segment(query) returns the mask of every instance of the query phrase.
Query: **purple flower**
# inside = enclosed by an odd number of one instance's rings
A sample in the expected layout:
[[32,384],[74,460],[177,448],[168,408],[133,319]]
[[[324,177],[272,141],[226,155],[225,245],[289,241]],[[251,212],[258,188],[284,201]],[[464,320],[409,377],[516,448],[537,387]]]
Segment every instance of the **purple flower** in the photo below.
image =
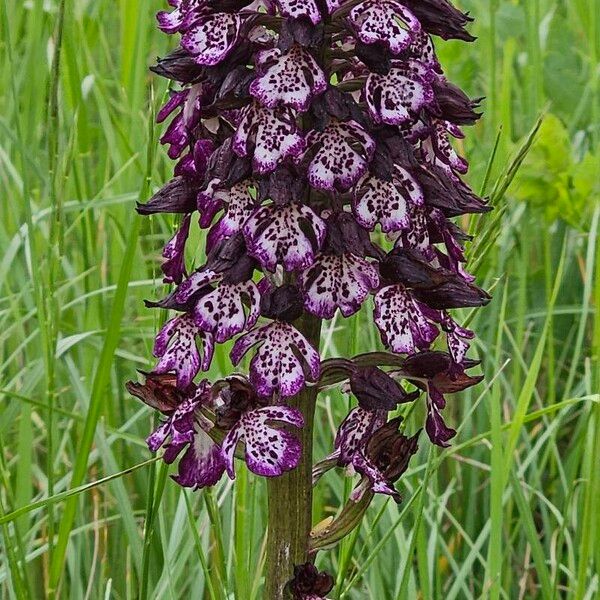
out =
[[197,19],[191,27],[182,35],[181,46],[193,56],[196,63],[206,66],[213,66],[218,64],[230,54],[238,41],[243,20],[240,15],[229,13],[208,14]]
[[288,106],[298,111],[303,112],[307,110],[315,96],[324,92],[327,87],[327,80],[323,72],[311,54],[301,46],[296,44],[285,54],[278,49],[265,50],[257,55],[257,69],[260,74],[250,85],[250,93],[260,101],[264,106],[273,109],[279,106]]
[[299,410],[285,406],[270,406],[243,413],[238,422],[229,432],[223,441],[222,452],[228,474],[231,479],[235,478],[233,458],[236,447],[241,440],[245,445],[245,461],[249,469],[255,474],[268,477],[275,477],[296,467],[300,459],[301,453],[301,444],[294,435],[283,429],[273,427],[268,423],[275,422],[288,424],[300,428],[304,426],[304,420],[302,414]]
[[434,74],[419,61],[409,61],[395,65],[386,75],[372,73],[368,76],[365,88],[365,97],[371,116],[376,123],[385,123],[391,125],[401,125],[414,119],[424,107],[432,104],[435,98],[431,83]]
[[385,180],[373,175],[367,175],[360,180],[354,189],[353,212],[358,223],[369,230],[373,230],[378,222],[382,229],[386,234],[411,227],[411,215],[414,211],[414,206],[422,206],[424,202],[424,193],[417,180],[403,167],[395,165],[390,180]]
[[248,219],[256,211],[256,202],[250,192],[252,185],[252,181],[242,181],[230,188],[221,188],[216,184],[212,184],[209,189],[198,194],[198,207],[204,218],[201,224],[206,227],[211,224],[215,214],[223,208],[224,214],[210,230],[207,241],[207,247],[212,248],[222,241],[240,232]]
[[334,444],[334,455],[337,459],[340,466],[346,466],[353,465],[355,459],[366,446],[372,434],[386,422],[386,417],[387,411],[379,409],[373,410],[355,407],[348,415],[339,427]]
[[379,286],[379,275],[376,267],[365,259],[350,253],[339,255],[319,255],[311,266],[300,275],[299,282],[305,299],[304,304],[307,311],[324,319],[331,319],[338,308],[343,316],[347,317],[358,311],[370,292]]
[[307,154],[316,149],[316,153],[310,162],[308,169],[308,178],[311,185],[314,189],[333,191],[337,189],[344,191],[350,189],[367,170],[375,149],[375,142],[367,132],[357,123],[353,121],[345,122],[337,122],[333,121],[324,131],[311,131],[307,138]]
[[441,410],[446,407],[446,401],[444,397],[436,387],[432,383],[428,383],[428,395],[426,429],[428,435],[432,442],[440,446],[445,447],[449,445],[449,440],[453,438],[456,434],[455,430],[447,426],[441,414]]
[[[186,389],[200,370],[207,371],[210,365],[214,350],[214,340],[212,335],[201,330],[191,315],[185,314],[172,319],[165,324],[157,335],[153,352],[156,357],[160,359],[154,370],[157,375],[175,371],[177,378],[177,386]],[[197,346],[197,339],[202,340],[202,359]]]
[[366,44],[372,44],[379,43],[389,47],[392,54],[397,55],[410,46],[414,39],[415,35],[421,31],[421,25],[417,18],[402,4],[394,0],[363,0],[350,11],[349,20],[359,39]]
[[255,212],[243,227],[249,254],[255,257],[266,270],[273,272],[278,264],[282,264],[288,271],[306,268],[315,262],[315,255],[322,246],[325,234],[325,225],[321,218],[309,207],[299,204],[291,204],[287,206],[279,207],[274,205],[264,206]]
[[226,469],[220,447],[214,443],[208,434],[213,425],[200,413],[199,408],[208,401],[208,384],[204,381],[197,387],[192,384],[184,393],[173,385],[173,378],[168,375],[147,374],[145,384],[127,383],[128,390],[143,401],[159,411],[167,417],[147,439],[149,449],[155,453],[163,446],[165,450],[162,459],[170,465],[184,452],[179,461],[178,474],[173,477],[180,485],[196,489],[214,485],[221,477]]
[[437,328],[428,317],[426,307],[413,298],[409,291],[401,285],[384,286],[376,295],[374,316],[375,322],[380,331],[383,342],[394,352],[412,354],[419,350],[427,349],[440,333]]
[[[260,293],[256,285],[252,280],[235,284],[220,284],[217,289],[203,296],[199,299],[193,312],[194,321],[203,331],[213,334],[217,343],[222,343],[245,330],[252,328],[258,319],[260,312]],[[244,307],[244,299],[250,307],[247,313]]]
[[352,500],[359,501],[366,490],[391,496],[397,502],[401,501],[400,495],[393,485],[407,469],[410,459],[416,452],[418,448],[418,433],[410,439],[399,432],[398,428],[402,421],[400,417],[391,420],[374,432],[365,447],[357,456],[354,462],[355,469],[363,475],[363,479],[350,496]]
[[306,380],[316,381],[320,373],[320,355],[306,338],[289,323],[275,321],[270,324],[249,332],[237,340],[231,352],[231,358],[234,365],[238,364],[242,358],[253,346],[257,346],[256,353],[250,364],[250,380],[260,396],[271,397],[275,392],[285,398],[293,396],[302,389]]
[[173,118],[166,132],[161,139],[161,143],[170,146],[168,154],[170,158],[174,159],[180,157],[181,153],[190,143],[192,139],[190,132],[199,124],[204,91],[201,83],[179,92],[173,94],[170,99],[157,116],[157,122],[161,123],[169,117],[175,110],[180,109],[179,113]]
[[242,113],[238,127],[233,140],[233,149],[237,155],[243,157],[253,154],[253,167],[258,175],[272,172],[286,157],[298,157],[304,148],[305,142],[297,126],[294,113],[288,108],[270,109],[256,103],[247,106]]

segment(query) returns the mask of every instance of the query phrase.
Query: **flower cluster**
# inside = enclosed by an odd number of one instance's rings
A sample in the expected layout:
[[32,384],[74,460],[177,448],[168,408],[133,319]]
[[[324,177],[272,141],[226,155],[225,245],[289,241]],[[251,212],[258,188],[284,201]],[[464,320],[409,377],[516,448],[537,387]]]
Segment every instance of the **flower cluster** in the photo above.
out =
[[[158,121],[171,120],[161,140],[175,164],[174,178],[138,209],[141,214],[171,213],[181,215],[180,227],[163,251],[164,281],[175,286],[169,297],[147,304],[171,310],[175,314],[158,333],[154,349],[157,365],[144,384],[130,384],[130,391],[166,417],[147,442],[152,450],[165,447],[164,459],[170,463],[180,456],[178,483],[196,488],[214,484],[225,473],[234,477],[233,456],[243,458],[253,473],[274,477],[296,467],[302,449],[288,426],[303,427],[303,414],[286,403],[306,386],[318,386],[323,366],[317,345],[298,324],[306,318],[329,319],[352,316],[366,303],[372,303],[374,320],[386,349],[407,359],[398,373],[348,362],[345,376],[359,404],[340,426],[333,453],[315,467],[315,478],[334,465],[362,476],[351,497],[358,502],[367,490],[400,498],[393,485],[418,447],[416,438],[402,435],[400,418],[388,420],[388,412],[426,392],[426,430],[433,443],[445,446],[455,433],[444,421],[445,394],[479,382],[464,371],[474,363],[465,357],[474,334],[451,318],[450,309],[482,306],[490,299],[465,270],[464,242],[469,239],[451,219],[462,214],[487,212],[488,206],[460,179],[468,164],[457,152],[451,139],[463,137],[461,126],[476,123],[478,104],[445,78],[431,38],[473,40],[464,27],[470,18],[443,0],[170,0],[173,9],[158,14],[159,28],[177,38],[179,46],[152,69],[174,83]],[[194,383],[199,373],[208,371],[216,345],[234,339],[230,361],[237,366],[245,356],[251,357],[248,377],[235,375],[222,381]],[[185,253],[191,227],[206,229],[205,264],[189,273]],[[396,379],[409,380],[419,391],[408,394]],[[433,351],[434,344],[445,344],[447,351]]]

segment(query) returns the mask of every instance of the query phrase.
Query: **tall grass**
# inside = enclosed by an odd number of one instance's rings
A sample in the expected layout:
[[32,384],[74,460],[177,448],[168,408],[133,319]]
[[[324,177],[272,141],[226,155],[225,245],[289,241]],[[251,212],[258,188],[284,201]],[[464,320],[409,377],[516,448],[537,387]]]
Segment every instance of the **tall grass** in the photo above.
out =
[[[265,537],[265,484],[241,470],[237,480],[203,493],[184,492],[168,479],[168,470],[149,455],[144,443],[152,416],[124,393],[123,383],[148,366],[152,337],[161,315],[143,309],[143,299],[158,293],[158,248],[176,223],[162,217],[144,221],[132,210],[136,200],[167,179],[170,168],[157,144],[153,116],[167,85],[148,75],[147,66],[166,50],[164,37],[154,31],[153,13],[163,4],[158,0],[0,0],[0,195],[0,538],[0,590],[5,598],[261,598]],[[423,447],[402,483],[404,502],[399,506],[378,498],[360,529],[333,551],[319,556],[319,565],[337,575],[333,598],[430,599],[595,598],[600,589],[600,346],[600,189],[599,0],[463,0],[460,4],[477,18],[474,45],[446,43],[440,53],[449,75],[475,96],[486,95],[487,118],[469,132],[463,150],[472,162],[471,182],[493,198],[496,213],[466,225],[479,236],[470,253],[480,281],[496,298],[470,322],[480,335],[476,351],[483,360],[486,383],[453,399],[450,409],[460,432],[453,447],[443,451]],[[367,314],[335,321],[323,332],[327,356],[379,348]],[[320,397],[315,456],[326,454],[349,402],[338,390]],[[314,507],[318,521],[333,514],[350,492],[348,482],[330,473],[317,488]],[[220,349],[210,376],[228,373],[227,351]],[[416,410],[406,425],[414,431],[423,417]]]

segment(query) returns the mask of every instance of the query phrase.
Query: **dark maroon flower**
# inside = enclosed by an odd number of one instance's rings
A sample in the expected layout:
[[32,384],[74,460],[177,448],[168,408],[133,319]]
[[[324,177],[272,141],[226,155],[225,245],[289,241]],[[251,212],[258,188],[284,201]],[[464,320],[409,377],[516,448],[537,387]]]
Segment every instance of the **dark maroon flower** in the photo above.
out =
[[294,577],[286,586],[291,596],[295,600],[317,600],[325,598],[328,593],[333,589],[334,583],[333,577],[327,573],[318,571],[314,564],[308,562],[302,565],[296,565],[294,568]]
[[360,498],[366,488],[375,493],[382,493],[391,496],[398,503],[401,499],[399,494],[393,485],[407,469],[410,459],[416,452],[418,448],[418,433],[409,439],[397,430],[403,420],[399,417],[391,420],[374,432],[370,438],[363,452],[361,452],[354,464],[357,471],[363,475],[363,480],[354,491],[352,497],[356,499]]
[[361,407],[368,410],[384,410],[389,411],[393,410],[400,404],[413,401],[418,397],[418,393],[408,393],[391,377],[387,373],[376,367],[366,367],[362,368],[355,368],[350,376],[350,388],[357,399]]

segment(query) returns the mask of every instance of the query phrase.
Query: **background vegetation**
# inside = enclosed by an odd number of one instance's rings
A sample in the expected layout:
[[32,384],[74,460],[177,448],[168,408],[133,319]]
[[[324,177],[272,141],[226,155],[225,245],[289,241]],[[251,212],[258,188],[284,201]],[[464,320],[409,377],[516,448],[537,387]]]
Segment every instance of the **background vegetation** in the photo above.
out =
[[[123,383],[150,364],[152,336],[164,315],[144,309],[143,299],[160,296],[158,251],[175,224],[167,218],[142,219],[134,213],[134,203],[168,178],[171,166],[157,146],[152,116],[167,87],[146,69],[170,42],[155,30],[153,13],[164,4],[159,0],[63,0],[64,20],[59,0],[0,0],[0,384],[0,595],[4,598],[260,598],[265,514],[264,484],[240,469],[236,483],[225,482],[212,492],[186,493],[169,480],[164,466],[152,460],[143,440],[152,424],[151,413],[126,395]],[[440,43],[440,55],[449,75],[474,96],[487,96],[485,120],[469,131],[463,150],[472,162],[470,178],[475,188],[491,195],[497,210],[489,217],[466,224],[479,235],[469,254],[481,284],[494,291],[494,303],[472,318],[487,382],[453,399],[451,409],[459,434],[453,447],[444,451],[423,447],[403,481],[403,504],[378,500],[359,531],[317,562],[337,575],[333,598],[405,599],[598,598],[600,582],[600,320],[597,311],[600,294],[600,189],[599,0],[461,0],[458,4],[476,17],[474,44]],[[327,356],[374,349],[379,344],[367,313],[346,321],[335,320],[324,334]],[[348,407],[348,398],[333,391],[320,399],[316,456],[324,456]],[[333,473],[318,487],[315,513],[323,518],[334,513],[351,487]],[[210,376],[228,373],[227,353],[221,348]],[[415,430],[423,415],[413,415],[407,426]],[[536,135],[532,134],[542,112],[546,115]]]

